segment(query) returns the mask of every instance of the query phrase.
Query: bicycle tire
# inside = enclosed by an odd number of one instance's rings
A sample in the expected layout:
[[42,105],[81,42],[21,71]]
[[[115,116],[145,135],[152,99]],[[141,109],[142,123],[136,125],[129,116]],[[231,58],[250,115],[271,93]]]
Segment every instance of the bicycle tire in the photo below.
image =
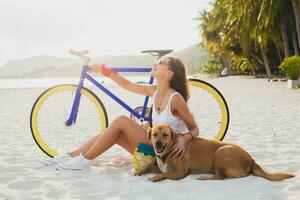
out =
[[[146,130],[149,128],[152,128],[152,121],[145,121],[142,123],[131,113],[129,118],[133,121],[139,124],[140,125]],[[152,116],[152,105],[151,107],[147,107],[146,110],[145,117],[147,117],[151,118]],[[134,109],[135,111],[136,112],[140,114],[142,113],[143,106],[139,106]]]
[[[30,124],[31,132],[35,142],[42,151],[49,156],[53,157],[60,153],[54,146],[56,142],[66,142],[64,141],[59,141],[60,136],[62,136],[57,133],[64,133],[64,130],[67,134],[71,130],[74,138],[74,130],[77,128],[79,131],[79,125],[82,125],[84,123],[79,124],[78,120],[82,120],[80,119],[85,117],[79,114],[82,113],[86,110],[82,110],[84,109],[92,107],[90,110],[94,109],[101,121],[99,126],[100,127],[95,127],[99,125],[92,125],[88,124],[89,121],[84,122],[96,130],[99,128],[99,131],[101,131],[108,126],[108,118],[106,110],[101,100],[90,90],[84,87],[81,90],[81,97],[80,104],[85,104],[80,106],[79,106],[75,124],[70,127],[62,127],[66,120],[71,109],[74,97],[78,85],[72,84],[64,84],[60,85],[54,86],[46,90],[38,97],[33,106],[31,111],[30,120]],[[55,113],[49,113],[45,112],[47,104],[45,103],[50,103],[57,99],[58,103],[62,103],[61,97],[65,92],[68,96],[63,99],[65,105],[59,104],[51,107],[50,111]],[[49,141],[46,141],[44,133],[54,128],[55,130],[47,139],[51,138],[52,145],[48,144]],[[54,111],[60,111],[65,106],[64,108],[67,112],[61,121],[60,119],[60,115]],[[77,143],[82,144],[88,137],[84,140],[76,141]],[[53,114],[54,118],[55,119],[51,118],[51,114]],[[92,133],[93,135],[98,134],[96,132]],[[55,128],[58,122],[59,126]],[[87,130],[90,128],[86,128],[83,132]],[[96,116],[93,114],[92,118]],[[68,142],[73,142],[75,141],[66,141]],[[70,97],[68,93],[71,93]],[[46,125],[42,123],[47,123]],[[54,127],[51,127],[52,124]],[[68,104],[65,102],[69,102]],[[88,119],[90,120],[90,116]],[[79,108],[84,107],[81,109]]]
[[[210,139],[221,141],[223,140],[227,132],[229,126],[230,118],[229,109],[226,101],[221,92],[212,85],[202,80],[193,78],[189,80],[189,89],[191,95],[191,88],[193,87],[206,92],[210,95],[207,95],[208,101],[203,103],[198,107],[192,109],[191,103],[189,103],[190,112],[191,111],[200,130],[200,137],[204,137]],[[195,114],[196,111],[205,107],[205,104],[213,104],[211,103],[217,104],[212,108],[216,110],[209,112],[208,116],[207,113],[203,111],[202,114]],[[201,134],[206,130],[202,130],[204,125],[209,123],[214,125],[216,129],[215,133]],[[189,102],[192,100],[194,101],[201,101],[204,93],[200,94],[197,97],[191,96]],[[213,118],[210,114],[212,114],[216,112],[216,117],[220,117],[216,123]],[[207,123],[203,122],[197,121],[197,117],[199,117],[203,116],[202,121],[206,121]],[[211,117],[212,121],[209,121],[208,117]],[[208,131],[214,132],[214,130],[210,130]]]

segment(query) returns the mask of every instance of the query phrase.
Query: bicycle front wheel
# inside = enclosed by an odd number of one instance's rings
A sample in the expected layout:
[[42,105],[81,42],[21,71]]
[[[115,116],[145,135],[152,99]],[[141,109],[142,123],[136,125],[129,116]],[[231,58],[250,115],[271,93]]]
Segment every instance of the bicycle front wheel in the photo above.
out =
[[30,122],[31,130],[34,140],[41,150],[49,156],[53,157],[62,152],[68,152],[77,148],[93,136],[99,133],[108,126],[108,120],[106,111],[104,105],[94,93],[88,89],[83,87],[81,91],[80,105],[77,113],[76,122],[70,126],[66,126],[65,123],[69,116],[71,111],[74,98],[76,93],[77,85],[67,84],[69,85],[59,85],[48,89],[40,95],[34,104],[31,113]]
[[222,95],[215,87],[208,83],[202,80],[196,79],[189,79],[189,87],[190,97],[188,105],[191,112],[199,128],[201,137],[221,141],[225,137],[229,124],[230,119],[228,106],[225,99]]

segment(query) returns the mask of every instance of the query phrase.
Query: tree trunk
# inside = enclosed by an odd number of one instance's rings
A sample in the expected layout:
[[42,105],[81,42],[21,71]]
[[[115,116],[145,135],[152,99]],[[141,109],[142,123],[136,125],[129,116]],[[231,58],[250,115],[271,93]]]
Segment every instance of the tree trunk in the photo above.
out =
[[281,14],[280,19],[280,25],[282,37],[284,50],[285,55],[285,59],[286,58],[290,56],[289,45],[288,36],[286,24],[284,18],[284,17],[281,13],[280,16]]
[[252,75],[256,77],[256,75],[257,75],[255,70],[251,62],[251,54],[249,54],[248,53],[247,58],[249,61],[249,63]]
[[267,73],[268,79],[269,79],[273,78],[270,68],[267,56],[267,53],[264,47],[262,47],[261,43],[260,45],[261,51],[264,62],[265,68]]
[[297,5],[296,1],[298,0],[292,0],[293,9],[295,17],[296,28],[297,32],[298,42],[298,47],[300,50],[300,12],[297,6]]
[[252,75],[256,77],[257,74],[256,73],[254,69],[252,64],[250,62],[250,67],[252,74]]
[[293,46],[294,48],[294,53],[295,55],[299,55],[298,45],[296,33],[294,30],[292,33]]
[[275,44],[276,50],[279,58],[280,64],[283,60],[282,55],[280,49],[276,43]]

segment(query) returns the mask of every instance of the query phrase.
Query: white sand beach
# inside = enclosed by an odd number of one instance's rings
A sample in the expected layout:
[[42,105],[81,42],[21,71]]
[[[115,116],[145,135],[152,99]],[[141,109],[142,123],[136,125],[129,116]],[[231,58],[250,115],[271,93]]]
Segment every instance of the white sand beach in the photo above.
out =
[[[0,199],[106,199],[191,199],[232,200],[236,199],[243,200],[300,200],[300,90],[288,90],[286,82],[269,82],[265,79],[254,79],[249,77],[233,76],[213,79],[205,78],[205,80],[217,87],[226,98],[230,111],[231,117],[230,126],[224,141],[237,144],[247,150],[258,163],[265,169],[272,172],[289,172],[297,174],[295,178],[278,182],[272,182],[259,177],[250,176],[243,178],[218,181],[204,181],[196,180],[200,175],[191,175],[179,181],[167,180],[156,183],[150,182],[146,179],[154,175],[150,173],[139,177],[132,176],[131,156],[124,150],[119,147],[115,146],[92,162],[89,170],[81,171],[58,171],[51,167],[45,167],[40,161],[46,157],[36,145],[31,134],[29,121],[31,109],[35,100],[45,88],[10,88],[0,85],[0,190]],[[120,107],[110,106],[109,113],[110,121],[121,114],[128,115],[126,111]],[[135,96],[120,89],[121,94],[134,103],[137,101]],[[103,99],[105,105],[109,102]]]

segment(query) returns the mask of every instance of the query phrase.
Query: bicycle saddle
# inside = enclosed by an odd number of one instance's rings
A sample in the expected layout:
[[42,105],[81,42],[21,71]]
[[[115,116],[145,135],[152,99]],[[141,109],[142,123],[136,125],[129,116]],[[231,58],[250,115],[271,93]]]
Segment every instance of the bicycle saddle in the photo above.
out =
[[166,50],[145,50],[140,52],[143,53],[148,53],[154,56],[158,56],[161,57],[173,51],[173,50],[168,49]]

